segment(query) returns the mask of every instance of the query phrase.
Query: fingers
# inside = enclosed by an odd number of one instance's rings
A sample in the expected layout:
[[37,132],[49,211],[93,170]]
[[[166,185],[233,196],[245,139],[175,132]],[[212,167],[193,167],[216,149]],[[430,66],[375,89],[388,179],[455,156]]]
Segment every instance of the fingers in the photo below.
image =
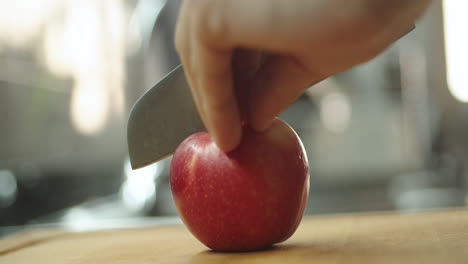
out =
[[[177,26],[176,39],[176,46],[186,70],[187,79],[191,87],[195,102],[206,127],[220,148],[225,151],[231,150],[237,146],[241,137],[241,121],[247,119],[246,109],[249,109],[246,91],[250,83],[251,73],[256,71],[260,62],[260,53],[240,51],[233,54],[236,47],[246,47],[277,51],[281,51],[288,48],[291,44],[291,34],[298,30],[295,24],[297,20],[293,19],[301,9],[296,5],[290,5],[286,1],[266,0],[238,0],[234,1],[222,0],[210,0],[188,1],[184,3]],[[266,118],[277,114],[278,110],[284,108],[296,98],[300,90],[307,86],[301,83],[300,88],[292,87],[288,93],[292,95],[278,107],[279,98],[274,103],[270,94],[264,99],[260,99],[261,95],[269,93],[257,90],[257,99],[254,104],[264,105],[268,108],[261,111],[258,116],[254,115],[254,120],[259,120],[259,128],[264,127]],[[271,66],[263,70],[258,79],[262,82],[267,80]],[[281,85],[272,84],[271,90],[279,93]],[[291,69],[279,70],[287,75]],[[292,76],[300,75],[290,72]],[[270,65],[275,65],[273,59]],[[282,22],[278,23],[280,17]]]
[[302,65],[300,61],[292,57],[282,56],[274,56],[268,58],[259,70],[253,82],[253,86],[249,98],[249,122],[251,127],[255,130],[260,131],[264,131],[271,125],[271,121],[281,112],[287,108],[291,104],[302,94],[304,90],[314,83],[318,82],[326,77],[314,73]]
[[[235,1],[215,0],[217,1],[186,1],[182,8],[176,31],[176,46],[185,68],[186,75],[192,91],[197,108],[206,127],[218,146],[225,151],[230,151],[239,144],[241,136],[241,111],[238,102],[247,100],[238,100],[238,96],[243,98],[244,88],[237,91],[234,88],[233,62],[237,64],[240,74],[236,74],[240,81],[235,83],[240,87],[245,87],[245,81],[246,73],[256,68],[259,60],[254,58],[259,57],[256,53],[250,54],[239,54],[239,60],[233,60],[233,53],[237,43],[235,39],[226,37],[224,28],[228,31],[232,29],[240,34],[242,30],[238,27],[244,27],[244,22],[230,25],[236,21],[242,21],[238,15],[243,13],[250,12],[250,6],[246,0],[233,11],[229,9],[228,2],[231,6]],[[250,61],[250,65],[242,66],[240,62]],[[229,18],[234,13],[238,16],[230,22]],[[243,39],[243,36],[237,35],[235,36]],[[268,1],[262,0],[263,1],[265,5]],[[256,17],[251,14],[250,18]]]

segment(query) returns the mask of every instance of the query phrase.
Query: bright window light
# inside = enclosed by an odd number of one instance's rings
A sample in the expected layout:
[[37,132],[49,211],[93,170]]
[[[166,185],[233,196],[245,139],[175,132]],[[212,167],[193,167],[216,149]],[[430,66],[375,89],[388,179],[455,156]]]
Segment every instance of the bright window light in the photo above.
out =
[[468,1],[462,0],[444,0],[443,3],[444,25],[445,39],[446,65],[448,87],[453,96],[459,101],[467,103],[468,101],[468,49],[468,35],[466,27],[468,24],[468,18],[467,14],[468,6]]

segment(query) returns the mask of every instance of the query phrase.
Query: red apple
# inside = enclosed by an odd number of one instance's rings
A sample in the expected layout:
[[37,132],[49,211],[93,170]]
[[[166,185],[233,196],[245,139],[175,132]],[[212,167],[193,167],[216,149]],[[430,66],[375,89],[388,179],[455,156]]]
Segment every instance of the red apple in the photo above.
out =
[[245,125],[242,141],[236,149],[227,153],[220,150],[213,141],[209,134],[205,132],[193,134],[184,140],[177,149],[172,159],[170,171],[170,180],[173,197],[180,216],[192,234],[208,247],[217,251],[245,251],[261,249],[286,240],[295,232],[303,216],[308,196],[309,185],[308,162],[302,142],[291,127],[281,119],[275,119],[271,127],[263,133],[257,133]]

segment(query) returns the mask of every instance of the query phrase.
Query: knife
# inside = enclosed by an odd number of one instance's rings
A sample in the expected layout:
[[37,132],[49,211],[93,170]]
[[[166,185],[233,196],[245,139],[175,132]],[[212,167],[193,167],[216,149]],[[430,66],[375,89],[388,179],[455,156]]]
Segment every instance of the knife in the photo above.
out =
[[135,104],[132,109],[129,117],[127,131],[127,138],[130,162],[133,169],[141,168],[151,164],[171,155],[177,147],[185,138],[194,133],[206,130],[197,110],[188,84],[185,77],[183,67],[180,65],[168,74],[162,79],[152,88],[147,91]]

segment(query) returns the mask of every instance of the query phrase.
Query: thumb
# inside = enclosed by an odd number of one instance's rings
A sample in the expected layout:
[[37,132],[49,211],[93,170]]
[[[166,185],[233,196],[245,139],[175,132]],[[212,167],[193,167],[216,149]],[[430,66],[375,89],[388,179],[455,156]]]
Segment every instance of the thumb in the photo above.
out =
[[270,126],[273,119],[295,101],[303,92],[308,87],[322,80],[326,77],[315,74],[304,66],[299,60],[291,56],[286,56],[274,55],[267,58],[265,62],[258,71],[252,82],[252,87],[249,96],[249,110],[248,117],[250,125],[255,131],[264,131]]

